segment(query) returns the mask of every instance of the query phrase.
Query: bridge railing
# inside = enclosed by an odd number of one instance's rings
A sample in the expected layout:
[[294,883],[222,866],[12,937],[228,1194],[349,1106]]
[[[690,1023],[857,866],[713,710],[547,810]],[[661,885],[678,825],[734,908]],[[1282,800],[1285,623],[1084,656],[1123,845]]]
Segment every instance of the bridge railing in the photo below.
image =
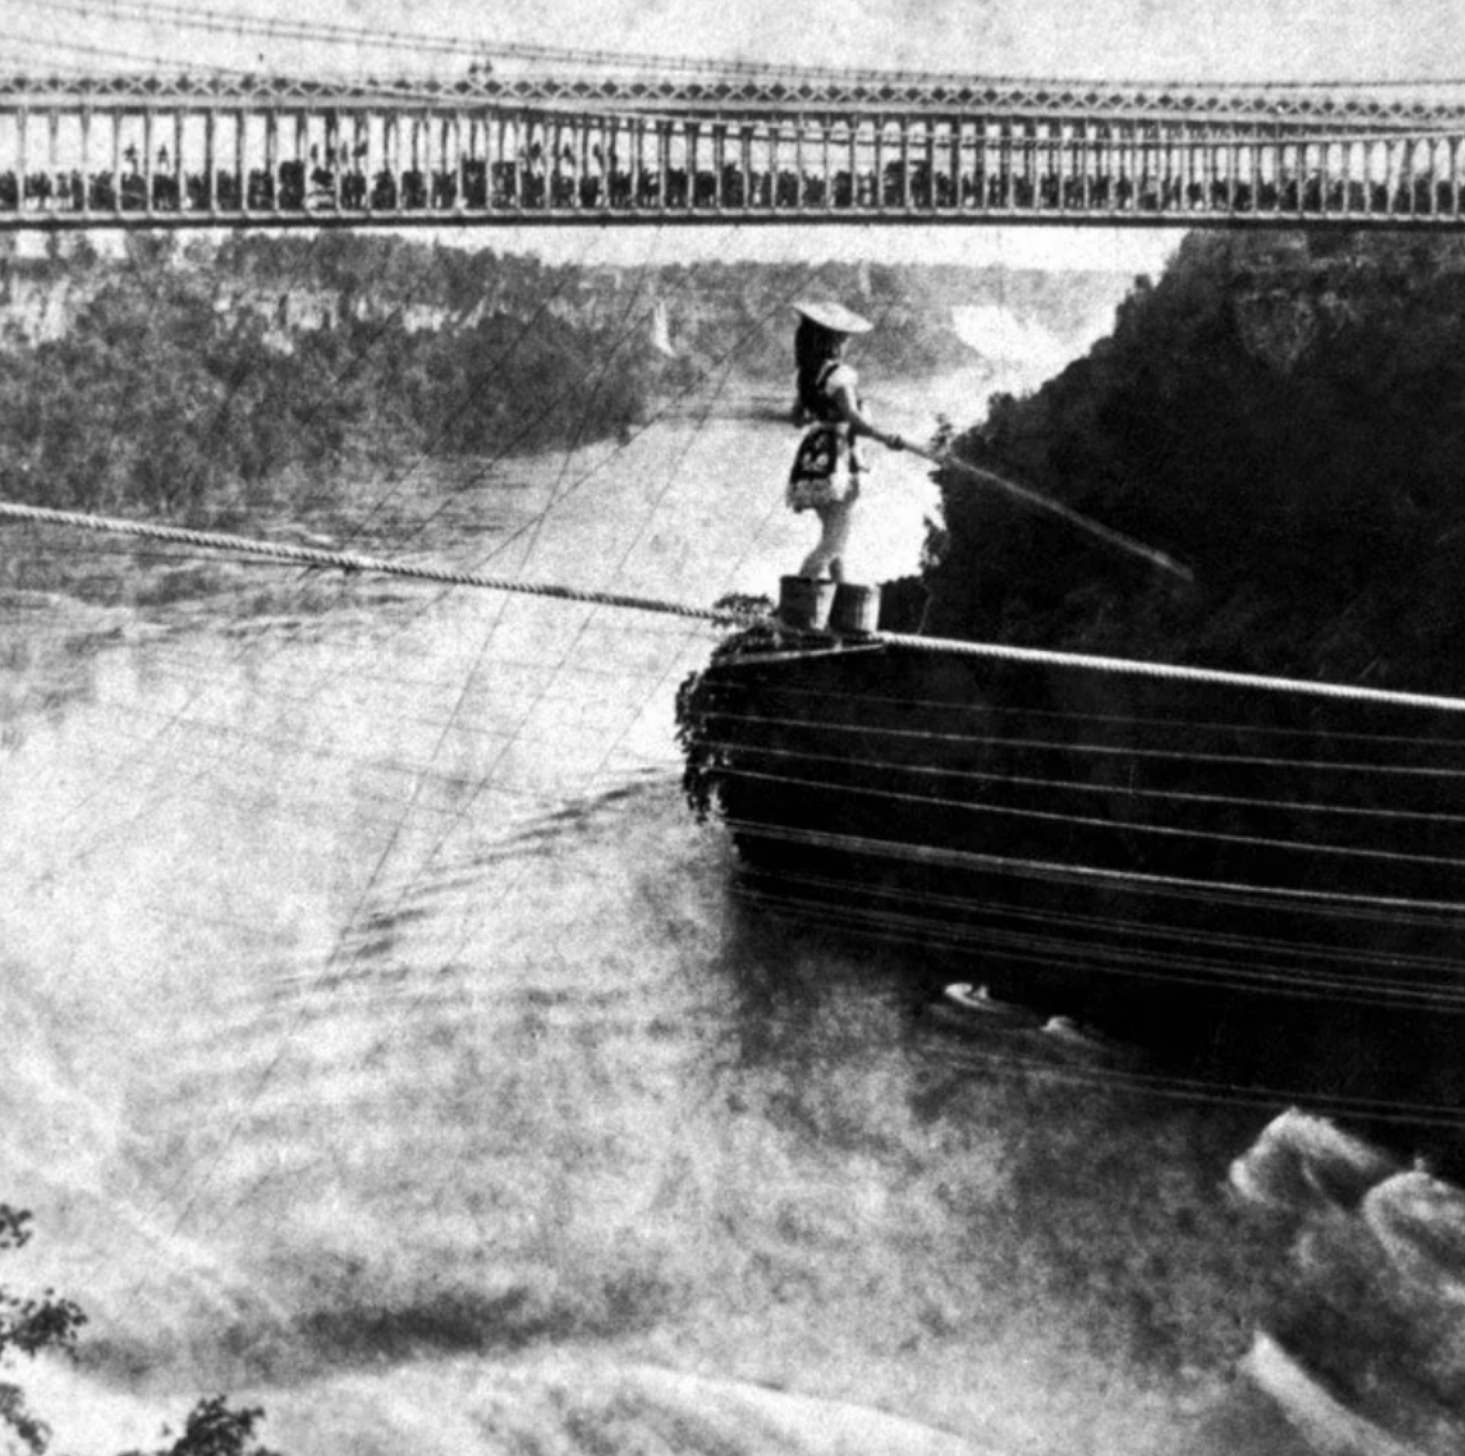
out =
[[615,111],[597,115],[571,108],[447,108],[425,105],[261,109],[168,104],[157,106],[0,106],[0,227],[285,225],[653,221],[974,221],[1000,219],[1198,224],[1207,221],[1459,224],[1465,200],[1460,131],[1345,128],[1332,132],[1262,121],[1208,122],[948,114],[717,116]]

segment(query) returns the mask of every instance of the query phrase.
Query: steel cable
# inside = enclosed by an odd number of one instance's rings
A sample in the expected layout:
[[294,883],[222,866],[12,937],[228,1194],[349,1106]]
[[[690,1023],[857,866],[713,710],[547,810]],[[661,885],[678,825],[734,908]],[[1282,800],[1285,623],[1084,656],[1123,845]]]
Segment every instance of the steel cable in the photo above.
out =
[[727,822],[735,834],[864,855],[880,856],[949,868],[1045,878],[1056,882],[1124,890],[1138,894],[1177,893],[1221,904],[1238,904],[1254,908],[1305,907],[1321,914],[1366,915],[1379,910],[1391,912],[1390,923],[1453,928],[1465,914],[1465,902],[1348,893],[1301,888],[1248,885],[1242,882],[1202,880],[1087,864],[1039,860],[826,831],[734,818]]
[[[1082,914],[1053,905],[1036,905],[984,895],[980,897],[938,892],[904,883],[893,886],[877,881],[859,885],[860,893],[876,900],[896,900],[979,917],[984,926],[988,922],[1036,923],[1140,941],[1179,942],[1188,947],[1203,944],[1244,953],[1249,957],[1282,953],[1304,960],[1388,969],[1392,976],[1401,970],[1461,979],[1461,966],[1458,958],[1370,949],[1354,944],[1341,945],[1318,940],[1244,934],[1179,922],[1134,919],[1117,913],[1112,915]],[[747,863],[739,869],[739,879],[746,884],[766,880],[775,887],[786,882],[847,897],[851,889],[850,880],[781,868],[776,873]]]
[[1327,855],[1450,869],[1465,869],[1465,859],[1308,841],[1297,841],[1113,819],[1104,819],[1047,810],[1029,809],[877,788],[867,784],[813,779],[722,765],[717,773],[734,778],[845,795],[855,795],[980,815],[1000,816],[1072,827],[1092,828],[1127,835],[1149,834],[1171,839],[1195,840],[1254,848]]
[[[1290,773],[1306,771],[1443,780],[1465,779],[1465,765],[1459,768],[1439,768],[1423,765],[1369,763],[1356,760],[1333,762],[1323,759],[1298,759],[1239,753],[1204,753],[1189,749],[1150,748],[1118,743],[1070,742],[996,734],[952,733],[856,721],[845,722],[744,713],[713,707],[704,712],[710,722],[747,723],[783,729],[803,729],[813,734],[854,735],[961,746],[1047,752],[1073,757],[1082,755],[1133,760],[1154,760],[1185,765],[1201,764],[1251,768],[1280,768]],[[945,649],[936,641],[930,650],[939,653]]]
[[[1447,740],[1431,736],[1339,730],[1330,725],[1301,728],[1292,728],[1243,720],[1192,719],[1175,715],[1147,716],[1142,713],[1103,713],[1074,708],[1058,710],[1009,705],[995,700],[977,701],[925,698],[915,694],[897,696],[862,690],[858,695],[860,703],[894,706],[903,710],[926,709],[949,715],[995,718],[1018,717],[1024,720],[1044,720],[1161,728],[1181,734],[1213,733],[1224,735],[1242,733],[1250,739],[1303,739],[1378,744],[1425,746],[1437,751],[1453,747],[1465,754],[1465,739]],[[760,696],[786,697],[848,704],[853,695],[848,691],[777,682],[760,684]],[[759,661],[770,660],[772,653],[759,653]]]
[[[1465,815],[1354,804],[1324,804],[1298,800],[1268,799],[1237,795],[1199,793],[1186,790],[1030,776],[1019,773],[976,770],[816,752],[729,739],[703,738],[700,745],[720,755],[716,772],[738,773],[729,756],[738,754],[799,760],[962,781],[1106,795],[1121,800],[1153,800],[1161,802],[1281,810],[1291,815],[1309,814],[1350,816],[1438,825],[1465,825]],[[753,716],[743,715],[734,720],[740,722],[762,721]],[[948,804],[959,802],[934,797],[930,802]],[[721,720],[723,714],[709,715]],[[1113,827],[1124,827],[1118,820]]]
[[999,959],[1032,961],[1051,969],[1060,964],[1091,974],[1213,990],[1249,991],[1260,995],[1327,1002],[1446,1011],[1465,1011],[1465,987],[1455,975],[1437,986],[1362,975],[1331,976],[1285,967],[1268,967],[1226,960],[1174,955],[1044,933],[1000,930],[985,924],[958,925],[909,913],[850,904],[847,897],[836,906],[827,901],[739,884],[738,895],[765,906],[782,905],[794,910],[800,918],[835,929],[883,927],[895,932],[888,939],[942,944],[970,955],[997,951]]

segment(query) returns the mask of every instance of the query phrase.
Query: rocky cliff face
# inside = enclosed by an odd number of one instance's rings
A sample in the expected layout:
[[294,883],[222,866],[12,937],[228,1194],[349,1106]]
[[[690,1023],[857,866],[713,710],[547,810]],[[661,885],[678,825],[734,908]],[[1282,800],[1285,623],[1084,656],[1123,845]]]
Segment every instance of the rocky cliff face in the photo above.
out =
[[[257,317],[266,323],[271,343],[288,348],[291,335],[332,329],[347,321],[397,321],[411,333],[464,327],[496,314],[531,321],[546,314],[578,329],[642,337],[661,353],[692,359],[721,358],[733,350],[745,372],[786,374],[790,301],[807,285],[805,270],[780,265],[740,263],[650,269],[607,266],[551,268],[532,259],[495,257],[371,239],[259,239],[158,250],[169,266],[193,274],[220,314]],[[956,323],[960,311],[998,309],[1045,335],[1067,340],[1090,328],[1095,312],[1113,308],[1123,283],[1111,273],[1054,274],[993,268],[881,267],[866,263],[825,266],[817,290],[842,298],[879,321],[880,329],[862,352],[880,372],[912,374],[973,364],[984,351],[965,342]],[[129,276],[144,279],[147,266],[86,257],[0,260],[0,337],[13,349],[63,337],[103,286]]]
[[0,340],[30,344],[64,336],[70,327],[80,304],[95,291],[66,278],[39,278],[6,270],[0,276]]
[[[213,291],[215,309],[219,314],[253,315],[266,322],[275,341],[283,343],[292,334],[330,329],[347,320],[380,321],[395,315],[409,332],[441,329],[451,323],[474,322],[481,309],[459,319],[444,304],[404,303],[385,296],[317,286],[217,281]],[[109,280],[104,274],[88,273],[76,275],[37,274],[11,269],[0,271],[0,346],[25,347],[65,337],[76,325],[81,314]]]

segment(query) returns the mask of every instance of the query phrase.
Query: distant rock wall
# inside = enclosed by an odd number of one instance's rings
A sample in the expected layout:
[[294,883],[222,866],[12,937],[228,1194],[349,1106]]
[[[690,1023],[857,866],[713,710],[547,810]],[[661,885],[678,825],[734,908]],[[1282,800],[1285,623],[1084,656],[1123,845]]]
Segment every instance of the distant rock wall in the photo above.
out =
[[[211,290],[220,313],[256,315],[268,324],[272,342],[287,348],[289,335],[335,328],[344,322],[396,320],[411,333],[470,325],[497,312],[526,320],[545,314],[579,328],[641,336],[663,355],[708,358],[735,354],[745,373],[788,372],[789,303],[800,291],[807,271],[774,264],[740,263],[646,269],[611,266],[548,268],[528,259],[468,255],[470,267],[443,264],[444,251],[406,243],[378,258],[369,240],[344,240],[327,252],[257,239],[247,250],[161,249],[168,266],[192,272]],[[955,321],[959,311],[1000,312],[1036,336],[1067,341],[1092,331],[1092,319],[1115,306],[1123,290],[1117,274],[943,267],[880,268],[866,262],[820,272],[821,284],[811,290],[842,297],[877,320],[880,331],[862,346],[862,354],[886,374],[912,374],[973,364],[988,351],[965,342]],[[39,258],[0,257],[0,343],[22,348],[64,336],[100,289],[138,266],[90,257]]]

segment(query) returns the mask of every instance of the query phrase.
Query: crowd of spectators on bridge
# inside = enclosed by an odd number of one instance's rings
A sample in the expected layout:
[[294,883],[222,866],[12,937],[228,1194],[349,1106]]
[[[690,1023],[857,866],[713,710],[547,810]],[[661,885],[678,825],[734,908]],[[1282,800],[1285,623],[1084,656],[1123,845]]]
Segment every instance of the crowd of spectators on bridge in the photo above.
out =
[[186,170],[175,165],[166,146],[158,150],[154,167],[145,167],[135,145],[124,149],[114,170],[0,172],[0,213],[364,213],[483,212],[493,210],[735,211],[830,210],[939,212],[961,210],[1098,213],[1453,214],[1465,196],[1465,184],[1422,170],[1389,182],[1327,178],[1321,173],[1263,178],[1224,174],[1218,166],[1205,178],[1121,165],[1111,171],[1090,164],[1079,171],[1039,166],[1031,153],[990,168],[979,161],[961,171],[925,160],[893,160],[864,170],[760,169],[729,162],[719,169],[627,164],[596,145],[580,160],[569,145],[557,154],[536,143],[513,160],[466,158],[449,168],[372,166],[367,147],[311,148],[307,158],[280,161],[274,168]]

